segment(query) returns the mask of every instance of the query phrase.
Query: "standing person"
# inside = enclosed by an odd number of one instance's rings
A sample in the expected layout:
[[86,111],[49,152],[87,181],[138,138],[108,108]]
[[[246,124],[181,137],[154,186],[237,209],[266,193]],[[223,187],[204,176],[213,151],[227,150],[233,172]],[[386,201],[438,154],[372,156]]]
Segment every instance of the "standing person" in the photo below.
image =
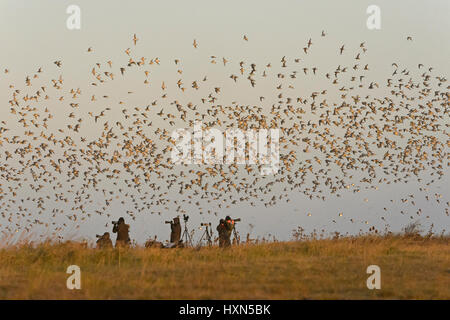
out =
[[224,225],[225,221],[224,219],[220,219],[219,224],[216,228],[217,232],[218,230],[219,240],[219,247],[224,247],[225,245],[224,246],[225,240],[224,242],[225,236],[225,227]]
[[234,226],[234,222],[228,215],[225,219],[221,219],[219,224],[216,228],[219,234],[219,247],[227,247],[231,246],[231,240],[230,240],[232,232]]
[[181,237],[181,226],[180,222],[179,217],[175,217],[173,220],[173,222],[171,224],[171,229],[170,242],[175,244],[178,245],[180,241]]
[[130,245],[129,230],[129,225],[125,223],[124,219],[122,216],[117,222],[113,222],[114,226],[113,229],[113,233],[117,233],[116,243],[116,247],[127,247]]

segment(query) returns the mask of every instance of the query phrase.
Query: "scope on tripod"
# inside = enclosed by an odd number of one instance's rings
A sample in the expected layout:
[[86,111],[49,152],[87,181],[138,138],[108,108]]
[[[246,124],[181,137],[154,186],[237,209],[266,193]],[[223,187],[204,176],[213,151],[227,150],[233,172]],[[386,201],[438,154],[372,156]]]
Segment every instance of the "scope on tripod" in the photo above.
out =
[[199,247],[202,245],[202,241],[205,239],[208,245],[208,246],[212,246],[212,232],[211,223],[200,223],[201,226],[199,228],[201,231],[203,226],[204,228],[205,226],[204,231],[199,241],[197,246]]
[[171,224],[173,222],[171,221],[165,221],[165,224]]
[[[240,242],[240,237],[236,229],[236,227],[233,227],[233,232],[234,236],[233,243],[236,242],[239,246]],[[235,218],[237,219],[233,219],[233,223],[240,222],[241,220],[241,218]]]
[[191,234],[190,234],[187,226],[187,222],[189,218],[189,216],[185,214],[183,214],[184,226],[184,230],[182,235],[181,238],[184,244],[184,246],[189,246],[193,247],[192,238]]

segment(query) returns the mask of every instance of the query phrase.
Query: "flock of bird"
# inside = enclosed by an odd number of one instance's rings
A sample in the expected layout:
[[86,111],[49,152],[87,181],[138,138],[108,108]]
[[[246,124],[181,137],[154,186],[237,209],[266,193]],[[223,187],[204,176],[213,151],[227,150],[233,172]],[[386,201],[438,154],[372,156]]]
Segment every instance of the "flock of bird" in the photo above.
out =
[[[182,60],[166,61],[157,57],[146,57],[135,54],[140,39],[134,34],[130,46],[123,51],[123,60],[117,63],[104,58],[90,67],[89,82],[84,88],[69,88],[63,76],[64,60],[57,60],[46,70],[41,67],[26,77],[24,84],[9,84],[9,116],[0,122],[0,231],[4,233],[32,232],[36,226],[48,230],[52,236],[62,237],[63,232],[74,225],[78,228],[96,216],[102,216],[106,222],[117,216],[126,215],[133,220],[140,214],[179,214],[196,212],[217,215],[225,208],[243,205],[272,207],[297,195],[326,201],[328,197],[340,197],[343,192],[358,193],[365,190],[377,189],[384,184],[406,183],[415,180],[428,201],[444,201],[441,194],[427,194],[428,186],[443,177],[448,167],[448,87],[446,78],[435,74],[432,68],[421,63],[411,70],[400,66],[400,62],[392,62],[392,74],[383,81],[370,80],[369,65],[365,60],[368,49],[364,41],[353,52],[343,45],[336,48],[336,66],[329,70],[305,64],[304,57],[312,54],[315,41],[326,41],[327,35],[323,30],[316,40],[309,39],[296,57],[283,56],[280,60],[262,65],[249,61],[236,61],[213,54],[207,62],[226,74],[227,86],[237,86],[255,101],[253,105],[230,101],[224,87],[202,75],[197,79],[183,79]],[[192,128],[195,120],[202,120],[204,129],[280,129],[280,167],[277,174],[265,176],[260,174],[261,164],[231,164],[174,165],[171,160],[171,152],[177,144],[170,135],[176,128]],[[143,93],[130,89],[116,102],[111,87],[119,79],[121,87],[138,82],[146,88],[145,95],[152,94],[156,97],[148,104],[134,105],[129,98]],[[176,80],[153,80],[152,73],[163,64],[174,64]],[[328,85],[304,95],[296,83],[300,80],[312,81],[316,78]],[[255,95],[255,89],[267,77],[275,83],[275,96]],[[348,218],[352,223],[370,223],[348,217],[342,212],[330,215],[331,220]],[[397,212],[415,218],[427,215],[419,208],[415,213]],[[392,201],[415,204],[414,195]],[[194,38],[191,50],[200,50],[201,44]],[[344,55],[350,58],[351,63],[339,62]],[[202,97],[191,101],[190,91]],[[12,72],[5,68],[3,77],[7,78]],[[116,212],[121,205],[128,208],[125,212]],[[94,55],[94,47],[89,47],[86,54]],[[446,202],[445,213],[447,217],[450,203]],[[252,43],[245,34],[242,41]],[[305,217],[311,216],[312,212],[304,212]]]

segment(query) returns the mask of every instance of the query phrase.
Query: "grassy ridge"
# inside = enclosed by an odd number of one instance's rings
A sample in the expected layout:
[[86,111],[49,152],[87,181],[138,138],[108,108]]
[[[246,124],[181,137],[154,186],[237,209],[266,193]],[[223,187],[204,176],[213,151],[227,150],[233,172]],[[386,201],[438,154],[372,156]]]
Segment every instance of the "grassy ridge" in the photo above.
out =
[[[152,249],[138,248],[115,250],[100,250],[84,248],[77,244],[44,244],[33,247],[25,245],[0,249],[0,299],[367,299],[450,299],[450,250],[448,237],[433,238],[389,236],[384,237],[362,236],[354,238],[344,238],[336,240],[316,240],[272,243],[234,247],[226,250],[217,248],[187,249]],[[366,267],[374,263],[381,268],[381,290],[368,290],[366,286]],[[82,290],[70,290],[66,289],[67,267],[73,264],[80,266]]]

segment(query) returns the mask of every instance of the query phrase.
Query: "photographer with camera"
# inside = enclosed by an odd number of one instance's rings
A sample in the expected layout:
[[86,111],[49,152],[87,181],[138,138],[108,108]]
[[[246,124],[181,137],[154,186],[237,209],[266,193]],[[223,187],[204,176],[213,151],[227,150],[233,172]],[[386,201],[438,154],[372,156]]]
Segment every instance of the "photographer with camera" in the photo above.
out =
[[102,235],[97,235],[95,236],[99,239],[96,241],[97,247],[98,249],[102,249],[111,248],[113,247],[112,241],[111,241],[109,232],[106,232]]
[[179,244],[181,237],[181,225],[179,217],[176,217],[172,220],[174,221],[165,221],[166,224],[170,224],[171,228],[170,241],[170,243],[173,243],[177,245]]
[[233,224],[232,232],[234,235],[233,241],[233,245],[237,244],[238,246],[240,243],[240,236],[238,234],[236,227],[236,222],[240,222],[241,220],[241,218],[237,218],[233,219],[230,218],[229,222]]
[[221,248],[226,246],[226,236],[225,221],[224,219],[220,219],[219,224],[216,228],[217,231],[219,236],[219,247],[221,247]]
[[127,247],[130,245],[129,230],[129,225],[125,223],[124,219],[122,216],[118,221],[114,221],[112,222],[114,226],[112,231],[114,232],[112,233],[117,233],[116,246],[117,247]]
[[241,220],[242,219],[236,219],[232,220],[230,216],[226,216],[226,218],[220,220],[219,224],[216,228],[219,234],[219,247],[227,247],[231,246],[231,236],[235,226],[235,222],[237,222]]

